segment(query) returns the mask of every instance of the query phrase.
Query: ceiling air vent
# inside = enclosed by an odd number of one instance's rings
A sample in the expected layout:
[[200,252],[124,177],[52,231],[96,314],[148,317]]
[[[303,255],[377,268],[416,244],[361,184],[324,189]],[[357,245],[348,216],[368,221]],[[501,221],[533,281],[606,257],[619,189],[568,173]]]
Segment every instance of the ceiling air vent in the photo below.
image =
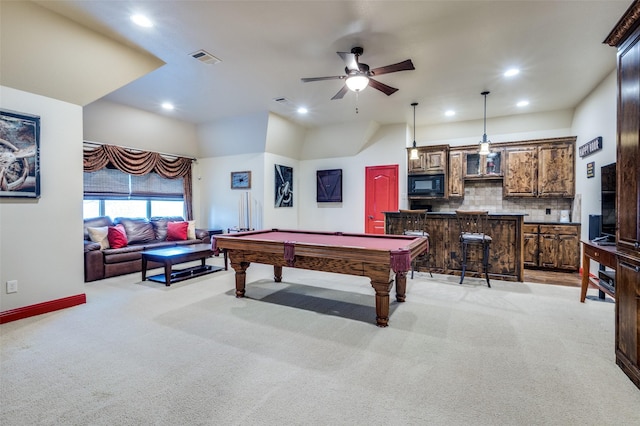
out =
[[204,63],[209,64],[215,64],[220,62],[222,61],[204,50],[198,50],[198,51],[191,53],[190,56]]
[[285,97],[278,97],[273,99],[276,102],[282,104],[290,104],[291,102],[290,100]]

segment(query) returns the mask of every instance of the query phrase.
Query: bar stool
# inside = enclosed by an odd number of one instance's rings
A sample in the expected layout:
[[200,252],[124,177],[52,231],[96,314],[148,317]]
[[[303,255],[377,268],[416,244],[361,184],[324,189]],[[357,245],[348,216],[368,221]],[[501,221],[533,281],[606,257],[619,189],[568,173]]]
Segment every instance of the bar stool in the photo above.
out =
[[414,277],[415,263],[420,258],[424,259],[427,263],[428,272],[432,278],[433,276],[430,267],[430,246],[429,235],[426,231],[426,210],[400,210],[401,222],[403,226],[403,235],[418,237],[424,237],[428,239],[427,250],[414,259],[411,264],[411,280]]
[[462,270],[460,284],[462,284],[465,276],[469,247],[474,246],[482,248],[482,265],[485,275],[487,284],[489,288],[491,287],[488,274],[489,266],[489,251],[492,238],[485,233],[487,227],[488,211],[468,211],[456,210],[456,215],[458,223],[460,227],[460,240],[462,252]]

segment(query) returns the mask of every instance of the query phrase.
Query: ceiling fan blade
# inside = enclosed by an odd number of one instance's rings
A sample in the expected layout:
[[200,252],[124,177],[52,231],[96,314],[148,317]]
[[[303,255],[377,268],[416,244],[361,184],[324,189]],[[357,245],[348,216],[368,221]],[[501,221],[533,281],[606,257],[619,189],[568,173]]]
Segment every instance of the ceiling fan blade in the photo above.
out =
[[354,70],[359,71],[359,67],[356,55],[354,53],[344,52],[336,52],[343,60],[345,62],[346,66],[349,70]]
[[333,100],[342,99],[347,92],[348,91],[348,87],[345,85],[330,99]]
[[343,75],[340,76],[331,76],[323,77],[305,78],[301,78],[301,81],[304,82],[325,81],[323,80],[326,80],[345,79],[347,77]]
[[372,75],[378,75],[395,72],[407,70],[415,70],[414,66],[411,60],[407,58],[407,60],[394,64],[376,68],[370,71]]
[[398,89],[379,82],[371,78],[369,78],[369,86],[374,88],[384,93],[388,96],[398,91]]

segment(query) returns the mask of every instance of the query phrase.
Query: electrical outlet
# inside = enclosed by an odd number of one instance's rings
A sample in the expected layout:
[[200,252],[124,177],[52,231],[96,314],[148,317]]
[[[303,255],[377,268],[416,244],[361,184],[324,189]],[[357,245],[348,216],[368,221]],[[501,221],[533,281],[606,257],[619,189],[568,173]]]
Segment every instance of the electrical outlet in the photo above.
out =
[[545,214],[548,215],[552,214],[551,213],[551,209],[549,208],[548,208],[545,210]]
[[18,281],[16,280],[11,280],[6,282],[6,290],[7,294],[13,293],[17,293],[18,289]]

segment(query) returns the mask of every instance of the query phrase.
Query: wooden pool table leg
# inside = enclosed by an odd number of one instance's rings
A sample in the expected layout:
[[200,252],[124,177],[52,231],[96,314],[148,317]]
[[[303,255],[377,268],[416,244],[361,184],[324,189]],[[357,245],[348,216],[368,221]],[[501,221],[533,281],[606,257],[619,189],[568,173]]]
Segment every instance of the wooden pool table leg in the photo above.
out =
[[274,281],[277,282],[281,282],[282,280],[282,266],[278,266],[274,265]]
[[387,327],[389,319],[389,293],[392,287],[393,281],[377,281],[372,278],[371,284],[376,293],[376,323],[378,327]]
[[250,262],[235,262],[232,258],[230,262],[235,272],[236,290],[236,297],[240,298],[244,297],[245,293],[246,275],[246,269],[250,266]]
[[396,285],[396,298],[397,302],[405,302],[406,296],[406,280],[407,272],[398,272],[395,277]]

